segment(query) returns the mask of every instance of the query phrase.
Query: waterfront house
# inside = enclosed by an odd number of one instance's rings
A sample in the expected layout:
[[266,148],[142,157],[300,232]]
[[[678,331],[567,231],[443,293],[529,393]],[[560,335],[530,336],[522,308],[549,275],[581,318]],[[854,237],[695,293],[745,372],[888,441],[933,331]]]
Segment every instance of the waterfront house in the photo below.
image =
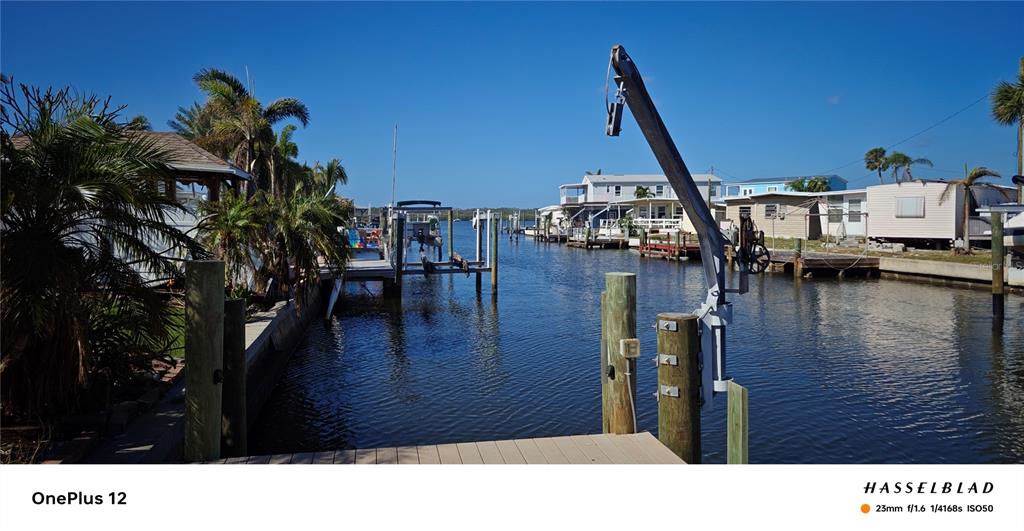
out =
[[[868,237],[875,240],[905,243],[918,247],[937,248],[948,248],[956,244],[963,219],[964,189],[957,186],[944,202],[940,199],[947,186],[946,181],[921,179],[907,182],[871,186],[867,188],[867,199],[870,222]],[[1005,202],[1014,195],[1011,187],[1001,187],[1006,193],[989,188],[973,187],[969,210],[970,240],[976,244],[988,241],[989,221],[977,215],[978,208]]]
[[[793,191],[790,184],[801,179],[810,179],[817,176],[792,176],[790,177],[778,177],[758,178],[740,181],[727,181],[722,184],[719,195],[722,199],[777,192],[789,192]],[[847,190],[847,180],[837,175],[825,175],[829,185],[830,191]]]
[[818,239],[829,234],[832,238],[865,237],[868,224],[866,212],[866,189],[821,192],[767,192],[722,198],[722,202],[726,205],[725,218],[737,224],[742,214],[749,214],[759,230],[764,231],[766,237]]
[[[617,175],[611,174],[593,175],[587,174],[580,183],[560,185],[560,207],[565,208],[572,226],[588,226],[596,228],[611,223],[628,216],[634,218],[639,226],[657,226],[688,227],[692,231],[692,225],[687,221],[678,197],[664,175]],[[703,201],[716,200],[722,179],[712,174],[694,174],[693,178],[700,191]],[[651,198],[637,199],[635,193],[638,187],[646,187],[651,193]]]

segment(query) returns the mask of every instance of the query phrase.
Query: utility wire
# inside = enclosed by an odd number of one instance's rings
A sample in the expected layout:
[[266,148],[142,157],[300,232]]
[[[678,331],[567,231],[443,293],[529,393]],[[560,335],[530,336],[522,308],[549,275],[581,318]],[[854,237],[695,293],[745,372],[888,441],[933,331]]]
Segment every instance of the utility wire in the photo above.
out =
[[[948,121],[988,98],[987,93],[966,106],[947,116],[927,127],[895,143],[885,147],[886,150],[892,149],[937,127]],[[828,170],[821,173],[827,174],[857,163],[863,162],[863,158],[859,158],[855,160]]]

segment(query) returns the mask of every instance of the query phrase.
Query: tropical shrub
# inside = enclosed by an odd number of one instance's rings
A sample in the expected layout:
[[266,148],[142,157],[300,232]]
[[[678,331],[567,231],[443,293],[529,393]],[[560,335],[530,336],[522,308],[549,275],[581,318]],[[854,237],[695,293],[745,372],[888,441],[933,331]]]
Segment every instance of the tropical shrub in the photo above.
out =
[[122,107],[111,107],[108,100],[73,94],[68,88],[42,91],[4,79],[0,91],[0,144],[3,181],[0,246],[0,325],[4,331],[0,340],[0,385],[5,417],[46,418],[94,405],[151,368],[151,360],[167,353],[174,312],[173,303],[154,289],[153,282],[180,277],[179,264],[168,256],[207,256],[197,242],[164,221],[168,211],[182,208],[160,190],[160,185],[173,177],[164,154],[146,134],[121,118]]

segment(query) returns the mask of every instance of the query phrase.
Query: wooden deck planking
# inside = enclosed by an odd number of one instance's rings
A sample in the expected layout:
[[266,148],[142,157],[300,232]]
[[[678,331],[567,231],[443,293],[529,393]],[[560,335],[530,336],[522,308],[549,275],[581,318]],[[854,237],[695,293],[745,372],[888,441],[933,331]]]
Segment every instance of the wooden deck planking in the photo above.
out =
[[376,449],[357,449],[355,456],[355,464],[376,464],[377,462]]
[[438,451],[441,464],[461,464],[462,462],[457,446],[454,444],[443,444],[436,447]]
[[591,439],[598,448],[609,458],[612,463],[623,464],[634,464],[637,462],[629,454],[614,444],[609,436],[605,434],[594,434],[585,436]]
[[506,464],[497,445],[494,441],[484,441],[476,443],[476,444],[484,464]]
[[354,464],[355,460],[356,450],[339,450],[334,453],[334,457],[333,464]]
[[334,463],[335,452],[328,451],[326,452],[318,452],[313,456],[312,464],[330,464]]
[[503,459],[506,464],[527,464],[522,454],[516,444],[514,440],[502,440],[495,443],[500,452]]
[[411,446],[397,447],[397,454],[398,464],[420,464],[417,447]]
[[553,438],[556,445],[562,452],[570,464],[592,464],[589,459],[569,436],[565,436]]
[[476,443],[471,442],[467,443],[458,443],[456,444],[461,460],[462,464],[483,464],[483,460],[478,447],[477,447]]
[[534,439],[521,439],[513,441],[516,445],[525,460],[526,464],[548,464],[547,460]]
[[438,448],[436,445],[427,445],[425,446],[418,446],[416,447],[420,465],[421,464],[441,464]]
[[218,461],[223,464],[234,463],[265,464],[510,464],[683,464],[681,460],[651,434],[644,432],[630,435],[597,434],[510,440],[467,442],[448,444],[331,451],[230,458]]
[[550,438],[538,438],[533,440],[549,464],[569,464],[569,461],[558,447],[554,440]]
[[312,464],[315,453],[309,452],[303,453],[292,454],[289,464]]
[[376,452],[376,464],[398,464],[398,457],[397,448],[391,447],[393,448],[378,448]]
[[578,435],[569,437],[593,464],[611,464],[612,462],[604,452],[597,446],[595,442],[584,435]]

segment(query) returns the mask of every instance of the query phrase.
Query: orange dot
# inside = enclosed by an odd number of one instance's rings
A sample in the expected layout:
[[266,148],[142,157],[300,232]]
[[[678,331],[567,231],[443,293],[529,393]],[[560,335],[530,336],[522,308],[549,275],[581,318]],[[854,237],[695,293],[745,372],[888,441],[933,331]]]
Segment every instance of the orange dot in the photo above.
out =
[[866,514],[870,512],[870,505],[866,504],[862,504],[860,508],[861,512]]

